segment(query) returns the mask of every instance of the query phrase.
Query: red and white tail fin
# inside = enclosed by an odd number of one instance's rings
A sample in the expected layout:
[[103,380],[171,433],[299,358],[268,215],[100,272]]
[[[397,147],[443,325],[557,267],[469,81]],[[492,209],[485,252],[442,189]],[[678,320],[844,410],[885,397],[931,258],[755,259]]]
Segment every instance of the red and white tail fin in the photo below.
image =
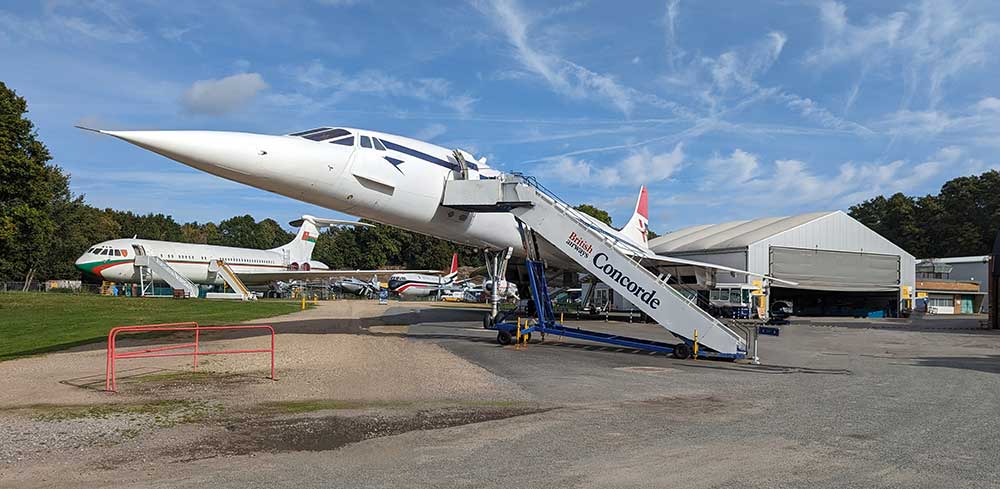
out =
[[454,252],[451,263],[450,268],[447,274],[444,278],[447,279],[453,279],[457,275],[458,269],[458,254]]
[[639,195],[635,210],[631,218],[625,226],[620,230],[622,234],[637,244],[648,246],[648,242],[647,235],[649,218],[648,217],[648,193],[646,188],[642,185]]

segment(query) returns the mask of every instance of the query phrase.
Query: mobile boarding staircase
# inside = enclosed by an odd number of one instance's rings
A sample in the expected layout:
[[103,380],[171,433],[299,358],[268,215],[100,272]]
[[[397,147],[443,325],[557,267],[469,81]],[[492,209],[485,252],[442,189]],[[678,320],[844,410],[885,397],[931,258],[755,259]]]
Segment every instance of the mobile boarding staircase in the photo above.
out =
[[199,293],[198,286],[179,273],[160,257],[147,255],[137,255],[133,265],[139,269],[140,286],[143,296],[155,296],[153,285],[155,278],[164,281],[174,290],[183,290],[185,297],[198,297]]
[[[570,206],[549,193],[528,176],[502,174],[499,178],[474,180],[459,179],[446,182],[442,205],[469,212],[510,212],[518,219],[528,259],[527,263],[532,294],[537,312],[537,323],[519,332],[550,334],[662,353],[670,353],[682,358],[690,356],[697,337],[697,356],[705,358],[738,359],[746,358],[751,334],[742,335],[697,306],[693,301],[667,284],[667,277],[654,274],[640,263],[642,252],[636,252],[635,245],[621,239],[595,225]],[[542,263],[538,261],[537,244],[533,241],[536,234],[571,258],[595,277],[626,298],[651,318],[681,340],[678,345],[599,332],[566,327],[556,321],[548,292]],[[516,325],[498,322],[498,342],[509,342]]]
[[235,273],[230,266],[221,259],[214,259],[209,262],[209,272],[214,273],[223,278],[224,282],[234,291],[230,293],[207,293],[205,298],[239,299],[245,301],[256,300],[256,295],[251,292]]

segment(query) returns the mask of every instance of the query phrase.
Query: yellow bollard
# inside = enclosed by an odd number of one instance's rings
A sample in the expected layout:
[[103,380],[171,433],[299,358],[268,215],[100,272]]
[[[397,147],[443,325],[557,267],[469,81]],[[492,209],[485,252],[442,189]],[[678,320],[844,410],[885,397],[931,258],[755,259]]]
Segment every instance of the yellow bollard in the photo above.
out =
[[696,328],[694,331],[693,356],[693,359],[697,360],[698,356],[698,332]]
[[318,296],[314,296],[313,299],[313,305],[318,305]]
[[304,293],[302,296],[301,294],[301,310],[305,310],[306,308],[306,301]]
[[563,323],[564,321],[564,312],[561,312],[560,315],[560,323]]
[[521,326],[521,318],[517,318],[517,323],[515,341],[515,349],[519,349],[520,348]]

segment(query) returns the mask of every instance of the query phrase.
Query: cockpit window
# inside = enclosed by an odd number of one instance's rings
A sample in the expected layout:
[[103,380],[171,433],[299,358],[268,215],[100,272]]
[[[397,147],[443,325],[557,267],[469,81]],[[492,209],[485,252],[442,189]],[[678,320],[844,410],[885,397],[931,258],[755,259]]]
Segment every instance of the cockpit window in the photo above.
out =
[[360,145],[365,148],[372,148],[371,139],[367,136],[361,136],[360,139]]
[[330,142],[331,144],[335,144],[347,146],[353,146],[354,144],[354,139],[353,135],[348,137],[331,141]]
[[113,249],[114,256],[121,256],[121,251],[119,249],[115,249],[114,251]]
[[328,127],[322,127],[320,128],[316,128],[304,131],[288,134],[291,136],[298,136],[300,137],[319,132],[332,129]]
[[386,151],[385,147],[380,140],[376,138],[372,138],[375,148],[381,151]]
[[303,136],[304,138],[316,141],[322,141],[326,140],[340,137],[345,136],[350,134],[350,132],[346,130],[337,128],[339,129],[332,129],[310,134]]

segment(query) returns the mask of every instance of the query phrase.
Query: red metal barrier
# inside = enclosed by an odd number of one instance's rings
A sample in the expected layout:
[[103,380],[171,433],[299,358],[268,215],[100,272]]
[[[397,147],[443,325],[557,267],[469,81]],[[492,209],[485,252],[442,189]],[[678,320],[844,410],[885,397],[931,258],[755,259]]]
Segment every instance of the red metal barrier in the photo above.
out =
[[[117,392],[116,375],[116,362],[121,359],[185,356],[193,356],[193,367],[197,369],[199,356],[210,355],[252,353],[271,353],[271,380],[277,380],[275,373],[275,332],[272,326],[266,325],[201,326],[195,322],[186,322],[182,323],[169,323],[146,325],[122,326],[112,328],[109,333],[108,338],[106,358],[106,391]],[[248,330],[250,329],[267,329],[270,333],[271,339],[270,348],[225,350],[204,352],[200,348],[201,331],[229,330]],[[119,333],[171,332],[194,331],[194,342],[122,352],[118,352],[116,342]],[[173,350],[186,349],[187,347],[193,350],[188,352],[177,352],[163,353]]]

